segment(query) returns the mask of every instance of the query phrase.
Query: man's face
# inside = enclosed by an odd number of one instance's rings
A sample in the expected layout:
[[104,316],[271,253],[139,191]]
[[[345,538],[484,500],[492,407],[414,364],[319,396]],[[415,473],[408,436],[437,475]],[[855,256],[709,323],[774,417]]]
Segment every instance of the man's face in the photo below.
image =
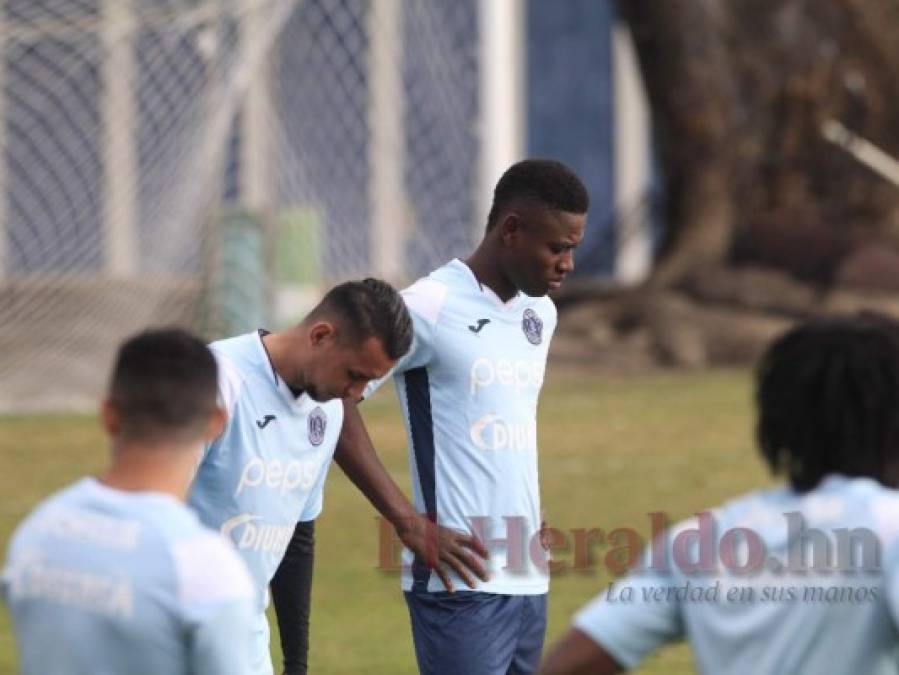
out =
[[314,361],[307,369],[305,379],[305,391],[312,399],[321,402],[336,398],[350,398],[358,400],[369,381],[383,377],[396,362],[387,356],[380,340],[374,337],[365,338],[360,344],[353,344],[353,340],[341,340],[332,336],[317,342],[313,341]]
[[574,268],[574,251],[582,240],[586,221],[586,215],[532,207],[511,214],[500,226],[504,227],[503,238],[506,252],[504,270],[507,276],[520,291],[532,297],[538,297],[560,287],[564,279]]

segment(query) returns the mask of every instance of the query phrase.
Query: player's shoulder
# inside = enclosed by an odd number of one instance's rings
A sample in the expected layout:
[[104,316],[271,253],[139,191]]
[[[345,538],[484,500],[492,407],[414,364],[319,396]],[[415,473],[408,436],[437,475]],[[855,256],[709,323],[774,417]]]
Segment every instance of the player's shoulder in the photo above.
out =
[[32,513],[37,514],[61,507],[71,504],[75,504],[87,500],[95,490],[97,480],[93,478],[85,477],[58,490],[47,497],[36,506]]
[[52,518],[59,510],[79,501],[84,491],[87,478],[68,486],[49,496],[36,505],[15,528],[9,542],[9,552],[11,556],[17,550],[19,543],[34,536],[40,531],[46,529],[44,523],[48,518]]
[[[338,398],[334,398],[327,401],[316,403],[316,408],[320,409],[325,414],[325,420],[328,425],[334,424],[339,434],[339,429],[342,424],[344,413],[344,403],[342,399]],[[311,415],[316,414],[314,410]]]
[[[881,485],[877,484],[868,486],[865,502],[865,506],[869,514],[871,527],[877,534],[883,546],[895,549],[899,549],[899,510],[899,491],[887,488]],[[864,488],[860,485],[856,487],[859,492]]]
[[236,373],[241,373],[257,366],[262,352],[260,345],[260,335],[259,330],[244,334],[215,341],[208,345],[220,366]]
[[254,344],[258,337],[254,332],[213,342],[209,346],[210,350],[215,358],[218,370],[218,381],[221,404],[230,412],[235,401],[246,388],[248,365],[251,361],[251,354],[256,345]]
[[172,539],[168,545],[174,567],[178,599],[182,607],[222,603],[247,599],[253,597],[253,586],[246,566],[232,546],[217,533],[198,524],[193,530]]
[[207,345],[214,353],[219,353],[228,355],[234,358],[247,351],[250,346],[258,337],[258,331],[251,332],[238,335],[213,341]]
[[24,528],[63,509],[74,507],[88,501],[95,490],[96,479],[90,478],[82,478],[82,479],[61,489],[47,497],[35,506],[22,522],[19,529]]
[[547,295],[531,298],[528,304],[535,311],[544,318],[554,322],[557,320],[558,312],[554,301]]
[[419,279],[400,292],[407,306],[413,314],[433,325],[437,323],[453,288],[454,282],[453,273],[448,264]]

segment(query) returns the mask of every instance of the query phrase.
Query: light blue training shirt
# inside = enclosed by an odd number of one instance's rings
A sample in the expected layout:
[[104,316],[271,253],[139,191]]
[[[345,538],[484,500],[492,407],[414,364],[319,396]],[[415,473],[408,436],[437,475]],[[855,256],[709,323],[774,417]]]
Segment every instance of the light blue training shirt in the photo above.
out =
[[263,613],[268,601],[268,585],[276,572],[298,523],[315,519],[322,510],[324,484],[343,422],[343,403],[338,398],[321,404],[304,394],[296,398],[286,384],[274,371],[258,331],[216,342],[209,345],[219,366],[219,397],[228,415],[225,430],[207,449],[199,466],[189,497],[189,505],[196,510],[203,523],[216,530],[233,543],[249,568],[256,590],[258,613]]
[[[556,308],[548,297],[530,297],[520,293],[505,303],[489,288],[481,285],[463,260],[455,259],[401,291],[414,323],[414,341],[409,353],[399,361],[390,374],[394,377],[407,433],[414,505],[420,512],[429,514],[441,525],[481,535],[491,553],[489,582],[478,582],[478,591],[502,594],[540,594],[548,592],[546,555],[539,543],[541,513],[538,477],[537,432],[537,407],[550,341],[557,322]],[[443,591],[441,581],[406,551],[402,588]],[[383,380],[369,384],[366,395],[373,393]],[[467,588],[455,574],[450,575],[457,588]]]
[[607,650],[623,666],[631,668],[663,644],[684,638],[690,641],[700,673],[756,673],[793,675],[830,673],[896,675],[899,668],[899,494],[869,479],[832,475],[809,493],[799,494],[785,487],[748,494],[708,513],[705,525],[714,524],[715,535],[707,537],[706,562],[700,567],[700,517],[678,524],[656,547],[668,555],[653,558],[652,547],[648,548],[640,571],[634,571],[606,590],[575,616],[574,625]]
[[41,503],[18,528],[12,538],[2,579],[3,596],[11,612],[18,649],[20,671],[25,675],[67,674],[72,675],[141,675],[172,674],[245,675],[252,646],[245,629],[253,617],[251,581],[240,558],[217,534],[204,528],[189,509],[170,495],[150,492],[125,492],[105,486],[88,477]]

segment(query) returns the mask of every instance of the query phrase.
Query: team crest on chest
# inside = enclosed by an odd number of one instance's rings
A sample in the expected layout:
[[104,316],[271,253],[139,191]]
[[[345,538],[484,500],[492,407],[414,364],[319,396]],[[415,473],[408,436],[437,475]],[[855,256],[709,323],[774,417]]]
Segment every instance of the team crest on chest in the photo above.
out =
[[327,416],[321,407],[315,407],[308,416],[308,434],[311,445],[318,446],[323,442],[327,426]]
[[522,329],[528,341],[534,345],[539,345],[542,341],[543,322],[533,309],[529,308],[524,311],[522,322]]

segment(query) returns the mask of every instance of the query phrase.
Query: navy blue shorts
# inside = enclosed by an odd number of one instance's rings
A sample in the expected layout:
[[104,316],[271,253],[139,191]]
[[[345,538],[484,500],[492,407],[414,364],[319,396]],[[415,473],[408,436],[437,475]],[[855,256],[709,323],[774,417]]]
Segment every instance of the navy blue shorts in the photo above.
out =
[[467,591],[432,593],[411,591],[404,593],[409,609],[416,655],[421,675],[524,675],[535,673],[539,667],[546,627],[547,595],[505,595]]

